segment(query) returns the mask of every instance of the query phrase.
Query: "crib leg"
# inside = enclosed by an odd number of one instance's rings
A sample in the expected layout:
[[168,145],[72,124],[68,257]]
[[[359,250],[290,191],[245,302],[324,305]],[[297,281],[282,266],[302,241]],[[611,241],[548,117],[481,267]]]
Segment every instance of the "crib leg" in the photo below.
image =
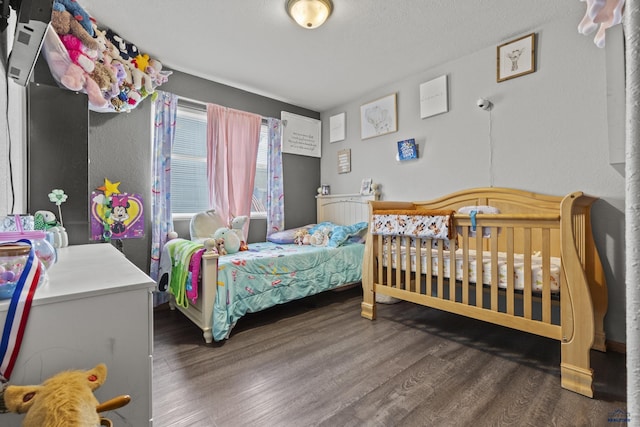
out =
[[375,294],[373,290],[369,280],[365,280],[365,275],[363,275],[362,285],[363,287],[363,301],[361,304],[361,316],[370,320],[375,320],[376,316],[376,311]]
[[592,348],[599,351],[603,352],[607,352],[606,345],[606,336],[603,330],[599,331],[596,331],[594,338],[594,344]]
[[369,233],[365,246],[362,268],[363,301],[361,304],[361,316],[370,320],[374,320],[376,317],[375,294],[373,289],[374,277],[373,246],[373,239],[371,234]]
[[[588,397],[593,397],[593,371],[590,364],[590,353],[594,338],[593,316],[575,316],[580,312],[573,311],[574,307],[567,303],[568,297],[564,297],[561,301],[561,305],[563,309],[563,315],[561,353],[561,383],[562,387]],[[579,328],[574,328],[574,325],[579,325]],[[573,302],[577,302],[578,298]]]
[[365,251],[365,255],[363,263],[362,281],[363,293],[363,301],[361,304],[361,316],[370,320],[375,320],[376,316],[375,295],[373,288],[373,269],[371,265],[370,257],[368,257],[367,252],[371,250],[370,246],[371,242],[368,242]]
[[561,365],[561,384],[563,388],[570,390],[588,397],[593,398],[593,388],[592,384],[593,378],[593,370],[590,368],[585,368],[563,362]]
[[375,302],[373,303],[368,303],[364,300],[361,305],[361,316],[370,320],[375,320],[376,316],[376,311]]

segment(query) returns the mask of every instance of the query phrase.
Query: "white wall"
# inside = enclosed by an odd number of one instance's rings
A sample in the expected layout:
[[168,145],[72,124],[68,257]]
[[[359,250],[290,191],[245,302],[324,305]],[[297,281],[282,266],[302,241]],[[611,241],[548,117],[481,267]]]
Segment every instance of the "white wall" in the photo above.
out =
[[[608,121],[619,123],[624,116],[624,105],[609,100],[620,99],[620,93],[610,93],[612,77],[625,72],[621,49],[598,50],[591,38],[580,35],[576,30],[582,15],[550,23],[540,28],[523,28],[521,34],[537,33],[537,72],[500,83],[496,83],[496,46],[516,37],[509,35],[482,50],[385,86],[347,104],[322,113],[323,129],[321,181],[330,185],[333,193],[357,192],[362,179],[370,177],[380,185],[384,200],[424,200],[465,188],[488,186],[511,187],[560,196],[578,190],[601,198],[593,207],[593,224],[597,247],[603,260],[609,287],[609,313],[604,323],[608,339],[625,343],[624,256],[624,175],[609,160],[610,147],[624,147],[623,132],[610,132]],[[398,93],[398,132],[364,140],[360,138],[360,105],[392,93]],[[419,84],[444,74],[449,77],[449,113],[420,120],[419,99]],[[413,137],[419,145],[420,159],[399,164],[395,159],[396,142]],[[346,140],[329,144],[329,116],[346,111]],[[351,148],[351,173],[337,174],[337,151]],[[488,97],[495,105],[489,113],[475,106],[478,97]],[[606,41],[613,47],[623,41],[618,27]]]

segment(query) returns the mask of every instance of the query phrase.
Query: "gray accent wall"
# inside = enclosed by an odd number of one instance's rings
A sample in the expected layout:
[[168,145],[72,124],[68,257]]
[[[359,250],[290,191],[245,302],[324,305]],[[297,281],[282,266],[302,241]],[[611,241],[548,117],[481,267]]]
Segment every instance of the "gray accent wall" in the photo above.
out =
[[[607,31],[607,49],[599,49],[594,45],[592,36],[584,37],[576,29],[582,15],[570,19],[562,19],[538,28],[523,28],[522,34],[507,34],[494,45],[401,80],[382,85],[378,90],[322,113],[323,131],[322,183],[330,184],[333,193],[346,193],[358,191],[362,179],[369,178],[380,185],[382,200],[426,200],[466,188],[491,186],[516,188],[560,196],[578,190],[600,198],[592,208],[592,223],[596,245],[603,262],[609,288],[609,309],[605,321],[607,339],[625,343],[625,248],[624,229],[625,189],[624,166],[609,155],[624,147],[624,132],[618,128],[624,121],[624,87],[620,81],[624,71],[621,25]],[[532,32],[537,34],[537,71],[531,74],[496,83],[496,45]],[[397,92],[398,132],[364,140],[360,139],[360,105]],[[420,119],[419,85],[444,74],[448,76],[449,112],[428,118]],[[401,163],[395,159],[397,141],[414,138],[419,146],[419,159]],[[346,112],[346,140],[328,144],[330,116]],[[351,148],[351,173],[337,174],[337,151]],[[476,107],[476,99],[489,98],[495,105],[490,112]]]
[[[87,243],[89,236],[89,217],[88,148],[87,139],[89,123],[87,97],[46,85],[29,84],[28,89],[28,127],[27,168],[29,172],[27,178],[27,210],[33,214],[40,210],[52,211],[60,219],[56,204],[50,201],[48,195],[54,189],[63,189],[68,197],[61,205],[62,219],[71,244]],[[51,108],[52,105],[65,105],[65,108]]]

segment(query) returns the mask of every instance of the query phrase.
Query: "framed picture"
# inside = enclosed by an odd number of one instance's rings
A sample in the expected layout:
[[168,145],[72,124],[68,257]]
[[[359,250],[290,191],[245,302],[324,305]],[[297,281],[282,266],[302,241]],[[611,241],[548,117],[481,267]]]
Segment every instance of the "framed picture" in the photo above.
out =
[[330,129],[330,139],[329,137],[331,143],[341,141],[345,139],[345,114],[344,112],[330,117],[329,121]]
[[351,149],[346,149],[338,151],[338,166],[337,164],[339,174],[345,173],[349,173],[351,170],[351,159],[350,157],[351,153]]
[[372,190],[372,180],[373,179],[369,178],[367,179],[363,179],[361,185],[360,194],[363,195],[367,195],[371,194]]
[[418,152],[417,145],[414,138],[397,142],[398,152],[398,160],[401,161],[416,159],[418,158]]
[[316,119],[311,118],[284,111],[281,111],[281,120],[283,121],[282,152],[287,153],[315,157],[321,157],[321,121]]
[[447,75],[443,75],[420,85],[420,117],[425,118],[443,113],[448,112]]
[[361,139],[366,139],[386,134],[397,131],[397,121],[396,94],[394,93],[363,105],[361,107]]
[[501,82],[510,79],[535,72],[535,32],[527,35],[500,45],[497,48],[497,82]]

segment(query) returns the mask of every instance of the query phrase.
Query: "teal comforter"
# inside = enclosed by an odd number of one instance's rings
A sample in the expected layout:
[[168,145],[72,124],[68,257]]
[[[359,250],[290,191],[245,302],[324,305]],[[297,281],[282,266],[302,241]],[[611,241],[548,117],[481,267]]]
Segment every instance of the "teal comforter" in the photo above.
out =
[[362,263],[364,251],[364,244],[356,243],[347,243],[336,248],[290,245],[280,245],[272,243],[249,243],[249,250],[219,258],[217,294],[213,314],[213,338],[217,341],[227,338],[237,320],[247,313],[257,312],[273,306],[335,288],[341,285],[360,281],[362,276]]

